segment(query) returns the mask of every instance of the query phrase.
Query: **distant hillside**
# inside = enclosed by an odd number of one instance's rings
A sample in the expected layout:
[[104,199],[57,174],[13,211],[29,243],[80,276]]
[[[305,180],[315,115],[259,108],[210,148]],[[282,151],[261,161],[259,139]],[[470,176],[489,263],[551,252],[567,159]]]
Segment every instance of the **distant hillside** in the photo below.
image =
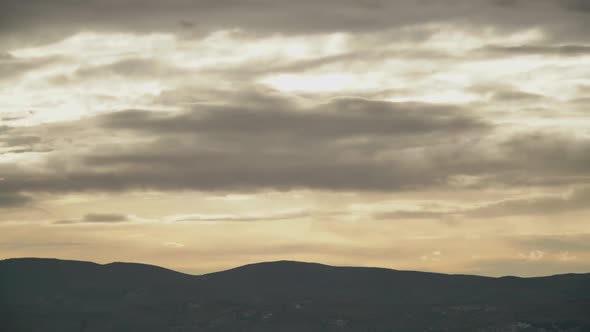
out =
[[318,264],[283,261],[248,265],[225,271],[199,276],[192,276],[150,265],[124,263],[98,264],[86,262],[26,258],[0,261],[0,331],[13,332],[106,332],[225,331],[229,332],[252,331],[284,332],[327,331],[407,331],[590,331],[590,274],[572,274],[535,278],[521,278],[511,277],[495,278],[461,275],[451,275],[372,268],[335,267]]

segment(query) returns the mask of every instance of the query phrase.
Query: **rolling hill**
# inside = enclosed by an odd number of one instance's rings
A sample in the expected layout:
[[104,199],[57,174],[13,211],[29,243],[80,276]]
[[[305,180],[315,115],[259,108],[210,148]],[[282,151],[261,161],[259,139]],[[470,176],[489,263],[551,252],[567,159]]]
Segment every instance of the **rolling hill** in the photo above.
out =
[[154,266],[130,263],[114,263],[102,265],[88,262],[24,258],[0,260],[0,331],[13,332],[103,332],[226,331],[230,332],[247,331],[373,331],[590,331],[590,274],[571,274],[534,278],[501,277],[497,278],[463,275],[453,275],[374,268],[336,267],[318,264],[286,261],[252,264],[225,271],[198,276],[193,276]]

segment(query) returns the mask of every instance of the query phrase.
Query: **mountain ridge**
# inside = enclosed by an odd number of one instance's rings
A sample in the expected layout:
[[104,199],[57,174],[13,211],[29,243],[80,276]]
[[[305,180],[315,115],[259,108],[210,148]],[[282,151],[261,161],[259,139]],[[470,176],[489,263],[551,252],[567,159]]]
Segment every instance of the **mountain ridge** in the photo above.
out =
[[359,267],[336,267],[322,264],[291,261],[277,261],[248,264],[227,270],[200,275],[191,275],[147,264],[118,262],[99,264],[91,262],[36,258],[0,260],[0,332],[47,332],[111,332],[214,331],[218,332],[333,331],[385,332],[390,331],[490,331],[531,332],[590,331],[590,274],[566,274],[533,278],[473,276]]
[[283,264],[290,264],[304,266],[306,265],[339,269],[359,269],[382,270],[405,273],[417,273],[438,275],[451,276],[464,276],[494,279],[512,278],[521,279],[537,279],[564,276],[583,276],[590,275],[590,272],[580,273],[562,273],[538,276],[522,276],[514,275],[490,276],[474,274],[458,273],[449,273],[429,271],[413,270],[403,270],[384,267],[372,266],[333,265],[322,263],[291,260],[285,260],[265,261],[246,264],[218,271],[209,272],[201,274],[195,274],[183,272],[174,269],[151,264],[123,261],[115,261],[107,263],[98,263],[89,261],[55,258],[33,257],[15,257],[11,258],[0,259],[0,264],[11,261],[48,261],[93,264],[99,266],[136,265],[136,266],[156,268],[161,270],[165,270],[189,276],[199,277],[238,270],[245,268],[267,266]]

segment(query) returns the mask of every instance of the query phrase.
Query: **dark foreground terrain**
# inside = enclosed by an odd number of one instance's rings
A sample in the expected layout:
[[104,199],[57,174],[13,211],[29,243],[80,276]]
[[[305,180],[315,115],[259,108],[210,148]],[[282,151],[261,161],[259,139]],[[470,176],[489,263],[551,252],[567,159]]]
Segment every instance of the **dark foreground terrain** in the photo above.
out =
[[284,261],[249,265],[226,271],[200,276],[191,276],[149,265],[118,263],[103,265],[85,262],[44,259],[10,259],[0,261],[0,331],[84,332],[219,331],[237,332],[244,331],[402,331],[590,331],[590,274],[574,274],[537,278],[493,278],[459,275],[450,275],[371,268],[332,267],[324,265]]

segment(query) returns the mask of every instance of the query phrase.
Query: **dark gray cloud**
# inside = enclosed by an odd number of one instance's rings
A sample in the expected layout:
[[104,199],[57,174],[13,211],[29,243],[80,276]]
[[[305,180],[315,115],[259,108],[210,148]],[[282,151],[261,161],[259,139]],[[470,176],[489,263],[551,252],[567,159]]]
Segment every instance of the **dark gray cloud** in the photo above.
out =
[[76,220],[60,220],[53,223],[59,225],[77,224],[84,223],[94,223],[103,224],[119,223],[128,222],[129,220],[128,216],[120,214],[95,213],[94,213],[90,213],[85,215],[80,219]]
[[546,129],[538,131],[521,130],[503,139],[474,141],[468,144],[435,149],[430,157],[430,162],[445,170],[451,170],[455,174],[470,175],[480,177],[480,181],[473,187],[484,186],[508,186],[512,187],[523,186],[551,186],[578,185],[590,183],[590,139],[583,136],[577,136],[573,133],[565,133],[557,130]]
[[[184,112],[134,110],[111,113],[61,126],[53,134],[64,142],[47,156],[45,165],[32,170],[14,165],[4,165],[0,170],[4,177],[0,190],[7,193],[30,192],[54,192],[152,190],[252,191],[297,189],[393,191],[456,186],[455,177],[470,176],[476,180],[463,186],[478,188],[505,186],[553,185],[566,186],[590,183],[590,139],[549,131],[514,135],[501,139],[495,135],[491,125],[473,115],[469,109],[439,105],[372,101],[360,99],[339,99],[313,108],[301,108],[283,99],[269,97],[249,98],[245,105],[211,106],[201,105]],[[506,202],[468,213],[486,215],[531,211],[537,207],[524,202]],[[576,191],[575,197],[553,203],[542,201],[537,204],[557,210],[571,209],[586,197]],[[68,151],[68,136],[76,137],[77,146],[90,147],[82,150]],[[114,142],[109,145],[109,137],[127,137]],[[28,129],[28,136],[34,136],[35,129]],[[52,132],[46,127],[37,129],[43,132]],[[70,132],[82,129],[82,134]]]
[[96,222],[100,223],[101,222],[123,222],[128,221],[128,219],[126,215],[115,214],[93,213],[89,213],[91,214],[86,214],[83,219],[84,222],[92,222],[92,223]]
[[530,172],[535,172],[542,173],[546,176],[588,176],[588,170],[590,170],[590,139],[584,136],[570,135],[557,131],[547,130],[517,135],[504,142],[501,147],[510,156],[513,163],[525,164]]
[[[33,201],[31,197],[16,193],[4,192],[0,191],[0,208],[6,208],[21,207]],[[0,180],[0,188],[1,188],[3,180]]]
[[[168,168],[171,164],[178,168],[176,172],[167,172],[168,184],[174,187],[179,185],[204,189],[268,188],[279,189],[307,188],[334,189],[386,190],[425,185],[439,176],[436,171],[429,174],[409,160],[404,160],[404,154],[412,155],[412,151],[402,150],[434,142],[441,144],[468,134],[489,130],[488,125],[461,109],[430,105],[386,103],[354,99],[338,100],[311,110],[252,109],[233,107],[206,108],[176,115],[139,111],[127,111],[109,115],[101,119],[102,125],[110,129],[135,131],[159,139],[147,147],[115,153],[87,155],[83,160],[89,167],[101,169],[115,168],[137,172]],[[184,176],[185,180],[175,179],[172,173]]]
[[56,39],[84,30],[145,32],[164,31],[174,31],[178,33],[207,32],[220,29],[240,28],[253,31],[276,33],[359,32],[413,26],[429,23],[455,23],[467,26],[494,27],[500,30],[513,30],[536,27],[542,27],[550,33],[567,33],[583,38],[587,31],[584,22],[587,5],[582,0],[574,1],[531,0],[519,1],[470,0],[424,1],[403,0],[389,1],[329,0],[319,1],[303,0],[294,2],[285,0],[270,1],[262,0],[201,0],[197,1],[175,0],[163,2],[155,0],[91,1],[77,2],[62,0],[48,2],[40,0],[30,0],[25,4],[17,0],[5,0],[0,3],[0,30],[7,41],[22,42],[16,38],[26,36],[25,42],[41,42],[51,39]]
[[574,11],[589,12],[590,12],[590,3],[586,0],[560,0],[560,1],[564,6],[570,10]]
[[32,145],[40,142],[41,138],[37,136],[9,136],[5,137],[0,137],[0,144],[10,147],[15,146],[28,145]]
[[500,54],[507,55],[550,55],[573,56],[584,56],[590,54],[590,45],[559,45],[555,46],[551,45],[524,45],[512,46],[490,45],[477,51],[486,54],[496,55]]
[[[45,170],[32,175],[19,167],[6,168],[3,189],[9,191],[47,191],[52,192],[97,190],[116,191],[134,189],[183,190],[240,190],[312,188],[338,190],[395,190],[433,185],[444,182],[448,171],[437,171],[434,165],[425,164],[421,146],[449,144],[489,130],[489,126],[466,110],[454,107],[419,104],[376,102],[357,99],[336,100],[313,109],[293,109],[291,104],[272,100],[259,103],[259,109],[244,107],[218,107],[204,106],[189,112],[180,113],[137,111],[126,111],[104,115],[92,120],[105,130],[105,137],[126,132],[137,136],[141,143],[102,145],[84,153],[52,153]],[[55,134],[66,138],[67,129]]]
[[115,113],[102,117],[103,125],[107,128],[144,131],[152,134],[189,133],[206,133],[214,135],[232,135],[251,134],[259,135],[270,134],[278,136],[292,136],[315,139],[332,138],[350,138],[362,136],[388,136],[423,135],[441,132],[462,132],[472,130],[482,130],[486,128],[486,124],[457,107],[420,104],[371,101],[360,99],[338,99],[315,109],[306,111],[275,109],[270,110],[246,109],[238,106],[232,107],[200,107],[194,111],[172,116],[155,112],[133,110]]

